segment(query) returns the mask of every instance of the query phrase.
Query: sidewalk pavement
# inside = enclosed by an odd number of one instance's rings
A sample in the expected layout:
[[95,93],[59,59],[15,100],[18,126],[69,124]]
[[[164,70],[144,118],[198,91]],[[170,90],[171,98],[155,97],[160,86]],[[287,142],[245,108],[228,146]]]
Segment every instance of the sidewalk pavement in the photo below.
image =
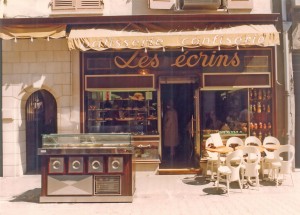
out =
[[[40,175],[26,175],[19,177],[8,177],[0,178],[0,215],[33,215],[37,214],[50,215],[59,215],[63,214],[82,215],[140,215],[156,214],[161,215],[191,215],[195,214],[199,215],[203,214],[208,215],[220,214],[241,215],[253,214],[257,215],[272,214],[289,215],[300,214],[300,170],[297,169],[293,174],[294,187],[289,175],[281,186],[276,187],[274,182],[262,182],[258,191],[255,187],[249,186],[241,192],[237,185],[233,181],[231,191],[229,196],[216,189],[213,182],[205,181],[205,178],[200,175],[155,175],[152,173],[138,172],[136,176],[136,190],[133,203],[39,203],[39,196],[41,184],[40,179]],[[223,183],[219,186],[226,186]]]

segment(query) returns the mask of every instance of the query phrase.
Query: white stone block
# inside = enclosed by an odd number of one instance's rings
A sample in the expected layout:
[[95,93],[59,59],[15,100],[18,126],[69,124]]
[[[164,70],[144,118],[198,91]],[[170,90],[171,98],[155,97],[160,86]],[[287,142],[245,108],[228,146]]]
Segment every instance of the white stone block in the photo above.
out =
[[37,54],[37,62],[49,62],[53,61],[53,55],[54,55],[53,51],[39,51]]
[[54,84],[54,76],[56,75],[52,74],[48,74],[44,75],[46,76],[44,83],[44,85],[48,86],[49,88],[53,88],[52,87]]
[[34,62],[33,63],[29,63],[29,72],[35,74],[47,73],[46,72],[46,64],[42,62],[38,63]]
[[70,62],[64,62],[60,63],[62,64],[62,72],[65,73],[70,73],[71,71],[71,66]]
[[53,39],[49,38],[51,39],[46,43],[46,50],[58,51],[61,50],[68,51],[67,39],[63,38],[59,39]]
[[[60,99],[62,95],[62,85],[55,85],[54,84],[53,89],[55,92],[56,97]],[[59,100],[58,102],[60,102]],[[55,79],[56,81],[56,78]]]
[[13,66],[13,73],[27,73],[25,74],[29,73],[29,64],[27,63],[14,63]]
[[13,71],[13,67],[14,63],[6,63],[8,62],[4,63],[3,61],[2,68],[2,74],[11,74]]
[[[9,85],[4,84],[2,87],[2,94],[3,96],[7,96],[8,97],[13,95],[13,87],[12,86],[8,84]],[[6,83],[6,81],[2,82],[5,83]]]
[[13,40],[2,40],[2,50],[3,52],[12,51],[13,50],[12,47]]
[[50,62],[46,63],[46,73],[62,73],[62,64],[59,62]]
[[64,85],[62,86],[63,90],[63,96],[70,96],[71,94],[71,85]]
[[9,165],[7,166],[3,166],[3,176],[6,177],[14,177],[23,175],[23,171],[22,166],[18,165]]
[[20,62],[31,63],[32,63],[36,62],[37,58],[36,56],[36,52],[31,51],[28,51],[24,52],[20,52]]
[[11,63],[20,62],[21,56],[20,58],[20,53],[18,52],[3,52],[2,55],[2,59],[3,63]]
[[5,109],[13,109],[15,106],[15,100],[16,100],[15,98],[3,96],[2,99],[2,108]]
[[57,62],[70,62],[71,57],[70,56],[70,51],[56,51],[54,55],[53,60]]
[[61,85],[66,83],[65,76],[65,74],[61,73],[59,74],[55,74],[54,79],[54,84],[57,85]]
[[3,159],[3,164],[4,166],[11,165],[19,165],[21,164],[21,160],[20,153],[16,153],[10,154],[11,153],[7,154],[4,154]]
[[[61,97],[60,98],[60,106],[63,108],[71,106],[70,105],[70,96],[63,96]],[[69,114],[70,116],[70,111]]]
[[20,144],[17,142],[13,142],[11,143],[5,144],[3,147],[3,154],[7,154],[5,155],[9,154],[11,155],[14,154],[20,154],[21,152]]
[[12,44],[12,49],[15,51],[21,52],[24,51],[28,51],[29,49],[29,40],[27,39],[17,39],[15,43],[15,40],[13,40],[14,42]]
[[14,110],[12,109],[2,109],[2,119],[4,119],[9,120],[9,119],[13,120],[14,118]]

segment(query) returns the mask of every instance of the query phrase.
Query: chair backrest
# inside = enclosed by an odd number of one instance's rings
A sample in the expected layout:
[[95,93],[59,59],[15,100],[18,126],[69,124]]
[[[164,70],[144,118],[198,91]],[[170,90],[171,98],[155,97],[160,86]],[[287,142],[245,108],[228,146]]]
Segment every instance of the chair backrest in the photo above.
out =
[[243,164],[245,167],[245,176],[253,177],[257,175],[258,173],[258,168],[261,157],[261,154],[258,148],[254,146],[245,146],[243,149]]
[[292,145],[281,145],[279,149],[274,152],[274,155],[275,159],[281,163],[280,172],[280,173],[285,174],[289,174],[292,170],[292,163],[295,157],[295,147]]
[[[272,144],[273,145],[280,145],[280,143],[278,139],[276,137],[272,136],[268,136],[264,138],[263,142],[263,146]],[[270,151],[266,149],[263,151],[266,153],[267,157],[275,156],[274,155],[274,151]]]
[[[208,138],[207,138],[205,143],[205,147],[208,148],[212,146],[215,146],[213,141],[211,137],[210,137]],[[208,152],[206,153],[210,156],[208,157],[216,157],[219,155],[215,152],[206,151]]]
[[252,145],[254,145],[261,146],[262,144],[260,140],[260,139],[255,136],[249,136],[245,139],[244,144],[245,146]]
[[230,137],[226,142],[226,146],[228,147],[232,147],[231,144],[236,144],[240,146],[243,146],[244,144],[243,140],[241,138],[237,137]]
[[242,163],[243,157],[243,151],[241,150],[237,150],[232,152],[226,156],[226,166],[228,166],[231,171],[231,174],[230,181],[237,181],[240,177],[240,168]]
[[223,142],[220,134],[218,133],[214,133],[209,135],[211,136],[211,137],[213,141],[215,146],[218,147],[219,146],[223,146]]

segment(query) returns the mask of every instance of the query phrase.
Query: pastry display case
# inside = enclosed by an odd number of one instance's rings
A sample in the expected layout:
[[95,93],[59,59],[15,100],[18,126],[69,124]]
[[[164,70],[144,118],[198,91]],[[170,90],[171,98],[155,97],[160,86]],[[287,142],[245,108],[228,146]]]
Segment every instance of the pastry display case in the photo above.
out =
[[122,134],[50,134],[42,136],[43,144],[41,149],[40,147],[37,154],[41,156],[42,166],[41,164],[42,187],[40,199],[41,202],[132,202],[133,196],[135,189],[135,167],[133,161],[134,148],[131,142],[131,134],[124,133]]
[[135,149],[134,152],[134,163],[141,164],[146,164],[152,169],[151,165],[156,169],[160,161],[158,148],[160,140],[158,130],[157,103],[157,91],[92,91],[86,91],[85,96],[85,130],[89,133],[132,133],[132,144]]
[[158,135],[157,120],[157,100],[156,92],[149,91],[147,92],[138,92],[124,91],[120,92],[102,91],[95,92],[86,92],[86,133],[118,133],[125,132],[140,135]]

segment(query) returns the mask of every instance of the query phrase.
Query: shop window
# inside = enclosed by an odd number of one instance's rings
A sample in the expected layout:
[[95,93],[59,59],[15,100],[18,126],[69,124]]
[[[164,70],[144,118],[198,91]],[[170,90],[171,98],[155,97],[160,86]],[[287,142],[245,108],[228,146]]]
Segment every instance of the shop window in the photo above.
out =
[[93,92],[86,92],[85,107],[86,105],[86,133],[130,133],[138,135],[149,134],[158,134],[157,119],[157,99],[156,92],[152,91],[142,91],[138,92],[126,91],[121,91],[117,92],[111,91],[95,91]]
[[249,89],[218,91],[203,91],[201,94],[201,112],[202,114],[200,123],[201,123],[202,132],[204,139],[211,133],[219,132],[224,136],[239,136],[243,137],[251,135],[252,136],[256,136],[262,140],[267,136],[272,135],[273,128],[272,93],[272,88],[251,88]]

